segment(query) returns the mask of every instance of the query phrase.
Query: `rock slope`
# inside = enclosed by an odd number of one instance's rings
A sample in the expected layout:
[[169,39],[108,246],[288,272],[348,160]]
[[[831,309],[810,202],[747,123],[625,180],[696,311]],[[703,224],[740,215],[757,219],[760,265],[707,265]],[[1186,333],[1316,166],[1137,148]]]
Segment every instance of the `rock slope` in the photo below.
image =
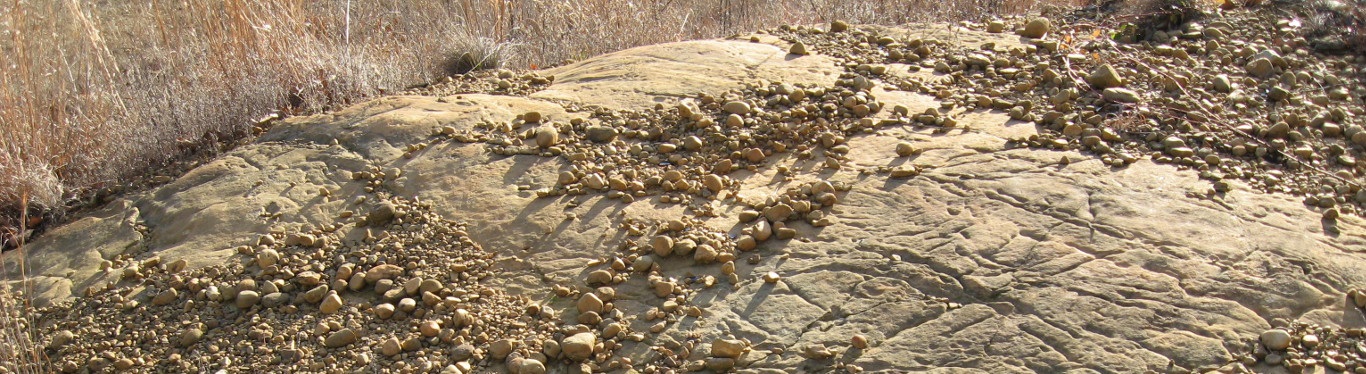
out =
[[[1361,83],[1341,80],[1341,73],[1360,72],[1360,59],[1312,56],[1291,46],[1273,58],[1257,50],[1277,50],[1230,25],[1265,15],[1246,13],[1137,46],[1073,39],[1088,30],[1018,21],[1019,35],[1001,31],[1008,23],[914,28],[858,26],[787,27],[724,40],[695,41],[640,47],[538,72],[495,72],[273,125],[259,139],[156,189],[124,197],[37,240],[24,251],[38,301],[49,305],[36,320],[57,370],[381,372],[876,372],[968,369],[988,372],[1286,370],[1366,371],[1362,361],[1366,274],[1366,230],[1359,215],[1362,169],[1341,160],[1361,155]],[[1209,124],[1238,114],[1249,127]],[[1286,119],[1265,127],[1255,115]]]

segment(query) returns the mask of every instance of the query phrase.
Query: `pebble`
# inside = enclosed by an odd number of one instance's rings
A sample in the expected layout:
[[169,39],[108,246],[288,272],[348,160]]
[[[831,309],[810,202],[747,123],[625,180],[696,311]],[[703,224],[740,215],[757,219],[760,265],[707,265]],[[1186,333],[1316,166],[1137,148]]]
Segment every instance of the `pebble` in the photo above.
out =
[[900,142],[896,145],[895,150],[896,154],[901,157],[908,157],[917,154],[918,152],[914,146],[908,142]]
[[851,344],[854,348],[861,349],[866,349],[870,346],[867,337],[862,334],[856,334],[851,337]]
[[388,319],[392,317],[395,313],[395,305],[388,303],[383,303],[373,308],[373,312],[378,318],[383,319]]
[[559,140],[559,133],[554,127],[548,126],[542,126],[536,129],[535,140],[538,147],[543,148],[547,148],[558,144]]
[[380,353],[386,356],[395,356],[402,352],[402,348],[399,340],[395,337],[391,337],[380,343]]
[[325,338],[324,343],[325,347],[334,348],[345,346],[354,343],[359,339],[359,335],[353,330],[349,328],[345,328],[332,333]]
[[1087,82],[1093,86],[1104,89],[1108,88],[1124,86],[1126,82],[1110,64],[1101,64],[1086,78]]
[[1275,351],[1283,351],[1289,347],[1292,339],[1288,331],[1281,329],[1271,329],[1273,330],[1268,330],[1261,334],[1260,341],[1265,345],[1267,349]]
[[651,246],[655,255],[662,257],[666,257],[672,254],[675,242],[672,237],[661,235],[654,237],[651,241]]
[[807,47],[804,43],[800,42],[796,42],[789,48],[789,53],[795,55],[808,55],[809,53]]
[[177,341],[180,347],[188,347],[193,345],[199,341],[204,335],[204,331],[198,327],[191,327],[182,331],[180,335],[178,336]]
[[529,111],[523,115],[523,121],[527,123],[537,123],[541,122],[542,118],[542,113],[535,111]]
[[519,374],[545,374],[547,369],[541,361],[534,359],[522,359],[518,373]]
[[564,356],[569,359],[575,361],[587,361],[592,355],[594,347],[597,343],[597,338],[593,333],[587,332],[581,332],[564,338],[560,345],[560,349]]
[[157,294],[151,301],[152,305],[157,306],[161,306],[170,304],[174,302],[179,297],[179,293],[175,288],[171,288]]
[[615,128],[607,126],[589,126],[586,130],[586,137],[591,141],[598,143],[609,143],[615,140],[619,134]]
[[239,292],[235,300],[235,305],[241,309],[247,309],[256,305],[260,301],[261,297],[256,291],[247,290]]
[[1041,38],[1047,34],[1051,29],[1051,21],[1046,18],[1038,17],[1040,18],[1034,18],[1028,21],[1023,29],[1020,33],[1020,35],[1028,38]]
[[849,30],[849,24],[844,21],[837,20],[832,22],[830,28],[829,32],[843,32]]
[[733,358],[731,359],[739,358],[747,347],[744,341],[740,340],[726,339],[717,339],[712,342],[710,354],[714,357]]
[[741,101],[729,101],[723,105],[722,109],[726,112],[731,114],[742,115],[746,115],[751,112],[751,108],[749,104],[745,102]]
[[591,293],[585,293],[581,296],[576,305],[579,313],[587,313],[591,312],[596,313],[602,313],[605,304],[597,294],[589,292]]
[[365,272],[364,281],[369,284],[373,284],[382,279],[394,279],[403,274],[404,272],[404,268],[391,264],[381,264],[383,265],[378,265]]
[[1004,21],[998,20],[993,20],[988,23],[987,28],[987,32],[992,33],[1003,33],[1006,25]]
[[776,283],[781,280],[781,276],[775,272],[769,272],[764,274],[762,278],[765,283],[769,283],[771,284]]
[[1350,297],[1354,304],[1359,308],[1366,309],[1366,291],[1361,290],[1357,289],[1350,293]]
[[1260,78],[1266,78],[1275,73],[1275,67],[1271,60],[1264,57],[1252,59],[1245,67],[1246,71],[1251,75]]
[[489,352],[492,357],[499,360],[505,359],[508,355],[512,353],[516,346],[517,341],[510,339],[501,339],[490,344],[489,348]]
[[333,292],[327,295],[322,301],[319,307],[320,311],[325,314],[332,314],[338,312],[344,304],[340,296],[337,293]]
[[1136,92],[1130,89],[1115,87],[1103,89],[1102,94],[1103,98],[1109,101],[1123,103],[1138,103],[1142,101],[1142,97]]

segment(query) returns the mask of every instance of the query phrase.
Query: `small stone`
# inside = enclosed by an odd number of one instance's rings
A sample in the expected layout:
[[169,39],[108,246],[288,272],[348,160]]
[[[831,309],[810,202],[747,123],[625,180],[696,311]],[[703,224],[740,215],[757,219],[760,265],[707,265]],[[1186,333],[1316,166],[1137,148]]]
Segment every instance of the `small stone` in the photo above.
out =
[[546,374],[546,369],[545,364],[538,360],[529,358],[521,360],[519,374]]
[[118,370],[128,370],[137,364],[131,359],[127,358],[123,358],[114,362],[114,367]]
[[380,353],[386,356],[395,356],[402,352],[402,348],[399,340],[395,337],[391,337],[380,343]]
[[536,111],[529,111],[523,115],[524,122],[529,123],[537,123],[541,122],[542,118],[542,114]]
[[319,307],[320,311],[325,314],[333,314],[340,310],[343,305],[343,302],[339,295],[334,292],[328,294],[322,301]]
[[575,361],[586,361],[591,357],[595,346],[597,343],[597,337],[591,332],[581,332],[565,338],[560,345],[561,351],[565,357]]
[[535,140],[538,147],[547,148],[556,145],[559,141],[559,133],[555,128],[548,126],[543,126],[536,129]]
[[908,142],[900,142],[896,145],[895,150],[896,154],[901,157],[908,157],[917,154],[918,152],[912,144]]
[[717,339],[712,342],[710,353],[712,357],[739,358],[747,347],[743,340],[722,339]]
[[320,285],[305,292],[303,296],[305,301],[312,303],[319,303],[325,296],[329,294],[329,285]]
[[235,303],[236,306],[241,309],[248,309],[255,305],[259,302],[261,297],[256,291],[248,290],[239,292],[236,298]]
[[589,140],[598,143],[606,143],[614,141],[618,137],[618,132],[615,128],[606,126],[596,126],[589,126],[586,130],[586,135]]
[[789,53],[795,55],[808,55],[809,53],[805,44],[801,42],[796,42],[789,48]]
[[1091,85],[1102,89],[1106,88],[1119,87],[1125,85],[1125,81],[1120,76],[1118,72],[1109,64],[1104,64],[1097,67],[1086,79]]
[[670,236],[661,235],[651,239],[651,245],[654,253],[660,257],[667,257],[673,252],[674,240]]
[[381,319],[389,319],[394,315],[395,311],[395,306],[390,303],[383,303],[373,308],[373,311],[376,316]]
[[161,306],[170,304],[178,299],[179,293],[175,288],[171,288],[157,294],[152,300],[152,305],[157,306]]
[[1216,91],[1223,93],[1228,93],[1232,92],[1234,87],[1230,80],[1228,76],[1224,74],[1221,74],[1214,77],[1213,82],[1213,86]]
[[380,227],[388,225],[397,216],[397,208],[393,203],[385,202],[379,205],[371,212],[366,216],[365,224],[372,227]]
[[581,296],[576,305],[579,313],[586,313],[590,312],[599,313],[603,312],[604,302],[594,293],[588,292],[590,293],[585,293]]
[[743,252],[752,250],[756,248],[758,243],[755,237],[748,235],[743,235],[736,240],[736,249]]
[[780,203],[765,209],[764,214],[767,219],[772,222],[784,222],[791,216],[794,211],[792,207],[786,204]]
[[180,347],[188,347],[193,345],[199,341],[204,335],[204,331],[198,327],[191,327],[181,332],[177,340]]
[[1102,94],[1103,98],[1109,101],[1123,103],[1137,103],[1142,101],[1142,97],[1135,91],[1123,88],[1115,87],[1103,89]]
[[461,344],[451,349],[450,354],[452,360],[457,361],[465,361],[471,359],[477,348],[470,344]]
[[495,359],[501,360],[506,358],[516,347],[517,341],[510,339],[501,339],[490,344],[489,349],[490,355]]
[[259,252],[258,253],[256,258],[257,266],[261,268],[265,268],[276,265],[280,259],[280,254],[274,249],[268,248]]
[[1246,71],[1251,75],[1260,78],[1266,78],[1275,73],[1275,67],[1272,61],[1264,56],[1253,60],[1246,65],[1245,66]]
[[374,267],[365,273],[364,279],[366,283],[371,284],[377,282],[381,279],[394,279],[403,274],[404,270],[403,268],[392,264],[382,264]]
[[1049,32],[1051,28],[1051,22],[1046,18],[1038,17],[1040,18],[1034,18],[1027,22],[1024,28],[1020,33],[1020,35],[1028,38],[1041,38]]
[[724,104],[722,108],[725,112],[732,114],[741,115],[746,115],[750,113],[751,109],[749,104],[745,102],[741,101],[731,101]]
[[765,283],[776,283],[781,280],[781,276],[775,272],[769,272],[764,274],[762,278]]
[[704,367],[714,372],[721,373],[726,372],[734,368],[736,361],[734,358],[729,358],[713,357],[705,360]]
[[861,349],[866,349],[869,347],[869,343],[867,337],[861,334],[855,334],[851,339],[851,344],[854,348]]
[[844,21],[836,20],[831,23],[829,32],[843,32],[849,30],[849,24]]
[[1266,347],[1267,349],[1275,351],[1282,351],[1289,347],[1291,340],[1291,335],[1286,330],[1280,329],[1273,329],[1262,333],[1260,340]]
[[332,333],[325,338],[324,343],[325,346],[331,348],[336,348],[352,344],[358,340],[359,336],[355,331],[349,328],[345,328]]
[[1002,20],[993,20],[988,23],[987,28],[987,33],[1003,33],[1006,25]]
[[1354,304],[1359,308],[1366,309],[1366,291],[1356,290],[1354,294],[1353,294],[1351,298]]

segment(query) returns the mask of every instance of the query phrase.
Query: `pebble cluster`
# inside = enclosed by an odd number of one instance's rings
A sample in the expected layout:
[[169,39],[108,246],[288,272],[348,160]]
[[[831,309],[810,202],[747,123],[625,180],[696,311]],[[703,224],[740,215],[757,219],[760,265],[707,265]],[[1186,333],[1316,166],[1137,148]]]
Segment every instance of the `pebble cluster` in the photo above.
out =
[[[92,287],[71,305],[59,305],[39,311],[52,323],[43,327],[51,338],[47,348],[55,369],[64,372],[116,370],[161,370],[207,372],[254,367],[325,372],[363,370],[369,372],[470,372],[495,362],[518,367],[528,374],[543,372],[547,363],[584,361],[578,356],[545,353],[541,346],[556,341],[569,353],[582,348],[569,340],[576,330],[562,330],[555,311],[484,285],[482,281],[497,274],[489,269],[494,256],[466,237],[463,225],[440,218],[421,202],[390,198],[373,204],[357,198],[357,206],[370,208],[365,216],[348,212],[334,225],[304,232],[273,231],[258,238],[255,245],[238,247],[242,262],[187,271],[183,260],[167,264],[154,257],[142,260],[123,258],[107,263],[108,271],[120,275],[120,281]],[[344,227],[359,230],[348,236],[342,234]]]
[[[1260,362],[1272,366],[1282,366],[1290,372],[1310,371],[1315,368],[1325,368],[1333,372],[1366,374],[1366,328],[1348,328],[1330,327],[1296,322],[1284,327],[1268,330],[1262,333],[1252,348],[1251,353],[1240,356],[1238,364],[1243,365],[1242,372],[1252,372],[1245,369]],[[1354,306],[1358,312],[1366,312],[1366,290],[1352,290],[1346,295],[1349,308]]]

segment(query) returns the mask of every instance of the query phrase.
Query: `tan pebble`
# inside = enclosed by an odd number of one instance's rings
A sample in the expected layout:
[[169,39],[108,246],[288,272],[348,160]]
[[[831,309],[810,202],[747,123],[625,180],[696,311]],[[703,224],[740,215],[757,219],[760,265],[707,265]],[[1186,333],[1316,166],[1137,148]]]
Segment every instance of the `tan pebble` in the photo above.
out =
[[754,236],[748,235],[743,235],[736,239],[736,249],[743,252],[752,250],[756,248],[758,242]]
[[523,114],[523,121],[527,123],[537,123],[541,122],[542,118],[542,114],[536,111],[531,111]]
[[753,221],[762,215],[760,212],[753,210],[745,210],[738,213],[738,218],[741,223],[745,223]]
[[583,361],[587,360],[591,357],[597,342],[597,338],[593,333],[587,332],[581,332],[565,338],[560,344],[560,349],[564,356],[569,359],[575,361]]
[[751,111],[750,105],[748,103],[741,101],[731,101],[724,104],[722,108],[725,112],[732,114],[741,115],[748,115]]
[[381,279],[394,279],[403,274],[404,270],[403,268],[392,264],[384,264],[373,267],[365,273],[364,282],[373,284]]
[[744,156],[749,162],[754,163],[758,163],[764,161],[766,157],[761,149],[755,148],[749,148],[744,152]]
[[722,265],[721,270],[722,274],[727,275],[734,274],[736,270],[736,264],[732,261],[727,261]]
[[799,55],[808,55],[809,53],[807,47],[804,43],[800,42],[796,42],[790,47],[789,52],[790,54]]
[[330,334],[324,340],[324,344],[326,347],[335,348],[349,345],[355,342],[359,339],[359,335],[353,330],[349,328],[345,328]]
[[490,344],[489,349],[489,354],[495,359],[501,360],[505,358],[515,350],[519,342],[519,341],[511,339],[500,339]]
[[603,311],[604,303],[599,297],[599,296],[593,293],[585,293],[580,298],[576,305],[579,312],[584,313],[591,312],[600,313]]
[[748,346],[743,340],[729,339],[716,339],[711,343],[710,353],[712,357],[739,358],[748,347]]
[[1273,329],[1264,332],[1260,337],[1260,341],[1270,350],[1279,351],[1284,350],[1289,347],[1291,340],[1291,335],[1286,330],[1280,329]]
[[909,142],[900,142],[895,146],[895,151],[898,156],[904,157],[908,157],[914,155],[918,153],[917,149]]
[[380,343],[380,351],[383,355],[392,357],[397,355],[402,352],[401,345],[399,341],[396,337],[391,337]]
[[709,190],[713,193],[718,193],[724,189],[724,185],[723,181],[721,177],[714,174],[708,174],[703,177],[703,185]]
[[543,363],[536,359],[523,359],[520,364],[520,368],[517,374],[545,374],[547,369]]
[[614,275],[609,270],[599,269],[589,273],[586,282],[589,286],[606,285],[613,283],[612,280]]
[[535,140],[538,147],[547,148],[558,144],[559,140],[559,133],[555,128],[548,126],[544,126],[537,128]]
[[246,290],[238,293],[235,299],[235,305],[241,309],[246,309],[250,308],[258,303],[261,297],[256,291]]
[[1359,308],[1366,309],[1366,291],[1356,290],[1354,295],[1352,295],[1352,299],[1355,305]]
[[667,257],[673,252],[674,244],[675,244],[673,238],[665,235],[655,236],[651,241],[651,246],[655,254],[660,257]]
[[177,340],[180,347],[188,347],[193,345],[199,341],[204,336],[204,332],[201,328],[196,326],[197,327],[191,327],[181,332]]
[[434,337],[438,335],[441,331],[441,327],[439,322],[434,320],[428,320],[419,325],[419,331],[422,336],[427,337]]
[[697,246],[694,252],[694,258],[695,262],[703,264],[713,262],[718,257],[718,253],[712,245],[702,244]]
[[632,264],[632,268],[635,272],[642,273],[648,272],[654,264],[654,258],[651,256],[642,256],[636,259]]
[[387,319],[391,318],[394,314],[396,310],[394,305],[390,303],[383,303],[373,308],[373,312],[378,318],[383,319]]
[[735,114],[731,114],[726,117],[725,124],[730,127],[741,127],[744,123],[744,119],[739,115]]
[[1026,23],[1025,28],[1021,30],[1020,35],[1029,38],[1041,38],[1049,32],[1051,28],[1051,23],[1048,18],[1039,17],[1032,19]]
[[775,272],[768,272],[762,276],[764,282],[772,284],[777,282],[781,280],[781,276]]
[[867,337],[861,334],[854,334],[851,339],[851,344],[854,348],[861,349],[866,349],[869,347],[869,343]]
[[780,203],[765,209],[764,214],[767,219],[772,222],[784,222],[790,217],[795,210],[787,204]]
[[764,219],[765,220],[759,220],[751,229],[751,235],[759,242],[767,241],[771,237],[773,232],[772,227],[768,220]]
[[157,294],[152,300],[152,305],[157,306],[161,306],[170,304],[178,299],[179,293],[175,288],[171,288]]
[[333,314],[340,310],[343,305],[342,300],[338,294],[334,292],[330,293],[324,298],[319,307],[320,311],[325,314]]

